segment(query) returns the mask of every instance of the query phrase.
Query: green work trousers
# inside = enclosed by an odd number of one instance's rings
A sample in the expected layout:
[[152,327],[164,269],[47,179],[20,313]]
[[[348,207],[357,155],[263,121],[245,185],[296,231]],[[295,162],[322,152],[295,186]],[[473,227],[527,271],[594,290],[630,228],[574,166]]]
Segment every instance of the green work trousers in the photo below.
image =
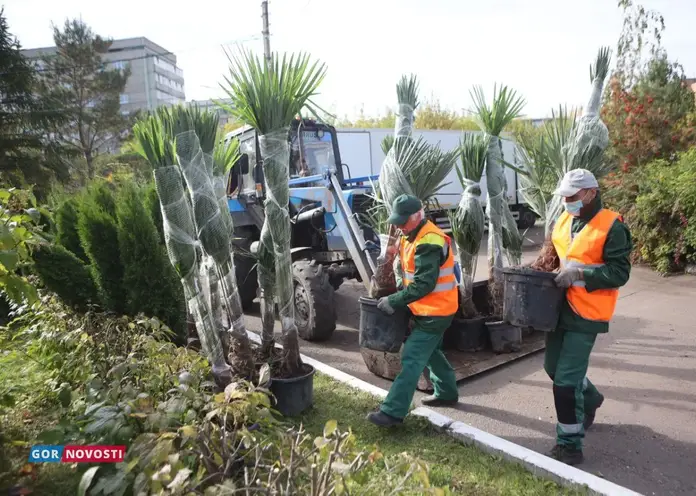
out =
[[595,342],[597,335],[593,333],[573,332],[558,329],[552,332],[547,333],[544,368],[549,376],[553,381],[553,390],[555,407],[557,416],[557,444],[568,445],[577,449],[581,449],[585,433],[583,424],[584,420],[584,412],[595,409],[601,396],[595,387],[586,376],[588,367],[590,354]]
[[431,381],[434,387],[434,395],[444,400],[458,400],[458,392],[454,370],[449,363],[441,349],[444,333],[451,323],[451,319],[443,319],[442,331],[438,332],[434,330],[422,330],[418,325],[417,318],[412,332],[404,344],[401,358],[402,370],[395,379],[386,398],[380,407],[381,411],[393,417],[402,419],[407,415],[420,377],[426,367],[429,371]]

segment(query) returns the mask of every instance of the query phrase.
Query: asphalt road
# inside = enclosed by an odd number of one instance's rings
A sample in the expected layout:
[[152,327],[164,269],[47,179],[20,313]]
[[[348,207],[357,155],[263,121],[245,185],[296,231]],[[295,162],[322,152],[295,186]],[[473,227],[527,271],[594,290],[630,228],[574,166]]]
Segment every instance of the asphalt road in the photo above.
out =
[[[599,337],[591,359],[589,377],[605,395],[606,401],[598,413],[595,425],[586,437],[585,462],[580,468],[644,494],[659,495],[696,495],[696,318],[693,310],[696,303],[696,278],[689,276],[662,278],[643,268],[635,268],[629,283],[621,292],[619,304],[609,334]],[[543,371],[543,353],[538,353],[460,383],[461,401],[457,408],[441,409],[444,414],[537,451],[545,452],[552,446],[555,433],[555,415],[550,381]],[[360,283],[347,281],[335,295],[338,312],[338,326],[328,343],[301,343],[303,353],[388,390],[391,382],[372,375],[365,367],[358,346],[359,307],[356,300],[366,292]],[[524,261],[533,260],[542,238],[541,229],[535,228],[526,234]],[[478,259],[477,281],[486,277],[485,245]],[[250,315],[247,322],[251,330],[260,330],[260,318]]]

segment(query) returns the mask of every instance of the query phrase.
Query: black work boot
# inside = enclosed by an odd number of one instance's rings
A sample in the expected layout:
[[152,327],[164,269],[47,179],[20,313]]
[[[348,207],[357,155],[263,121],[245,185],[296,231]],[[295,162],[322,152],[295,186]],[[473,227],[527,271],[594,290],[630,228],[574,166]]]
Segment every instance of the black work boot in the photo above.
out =
[[568,465],[576,465],[583,462],[584,458],[582,450],[566,445],[557,445],[546,455]]
[[457,399],[451,400],[447,400],[439,398],[433,395],[425,397],[421,399],[421,403],[426,406],[438,407],[443,406],[452,406],[457,404],[459,400]]
[[604,400],[604,396],[600,394],[600,398],[598,403],[596,407],[590,411],[585,412],[585,417],[583,422],[585,431],[586,431],[593,425],[595,418],[597,409],[599,409],[602,405]]
[[403,419],[396,418],[389,415],[381,411],[373,412],[367,415],[367,420],[378,426],[383,427],[389,427],[397,425],[403,424]]

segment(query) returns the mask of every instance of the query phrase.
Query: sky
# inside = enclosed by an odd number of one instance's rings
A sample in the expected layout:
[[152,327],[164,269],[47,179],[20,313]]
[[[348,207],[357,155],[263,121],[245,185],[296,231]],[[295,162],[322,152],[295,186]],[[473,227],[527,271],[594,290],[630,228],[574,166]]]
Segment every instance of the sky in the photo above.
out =
[[[367,115],[381,114],[396,103],[395,85],[402,74],[414,73],[419,77],[422,99],[438,100],[442,106],[458,111],[471,109],[470,89],[480,84],[490,99],[495,83],[508,85],[523,96],[527,103],[523,111],[529,118],[545,117],[560,104],[584,106],[590,94],[589,67],[602,45],[615,49],[622,26],[622,14],[615,0],[270,0],[271,50],[282,52],[304,51],[327,64],[327,74],[316,102],[339,117],[356,118],[362,108]],[[225,97],[220,86],[229,67],[225,50],[234,52],[240,45],[263,54],[261,0],[195,0],[122,0],[102,3],[91,0],[3,0],[10,29],[25,49],[53,45],[51,23],[62,25],[66,18],[80,17],[98,34],[115,39],[144,36],[177,55],[178,66],[184,71],[186,100]],[[639,0],[646,8],[660,11],[666,22],[663,44],[671,58],[680,61],[689,77],[696,77],[696,35],[696,0]]]

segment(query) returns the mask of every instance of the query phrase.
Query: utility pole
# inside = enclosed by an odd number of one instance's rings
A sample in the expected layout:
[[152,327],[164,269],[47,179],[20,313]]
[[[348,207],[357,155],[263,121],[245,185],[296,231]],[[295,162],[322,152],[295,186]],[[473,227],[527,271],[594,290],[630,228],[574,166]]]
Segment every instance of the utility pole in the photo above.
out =
[[270,42],[269,20],[268,9],[268,0],[263,0],[261,3],[262,11],[262,15],[263,27],[262,31],[264,47],[264,55],[267,62],[270,63],[271,59]]

